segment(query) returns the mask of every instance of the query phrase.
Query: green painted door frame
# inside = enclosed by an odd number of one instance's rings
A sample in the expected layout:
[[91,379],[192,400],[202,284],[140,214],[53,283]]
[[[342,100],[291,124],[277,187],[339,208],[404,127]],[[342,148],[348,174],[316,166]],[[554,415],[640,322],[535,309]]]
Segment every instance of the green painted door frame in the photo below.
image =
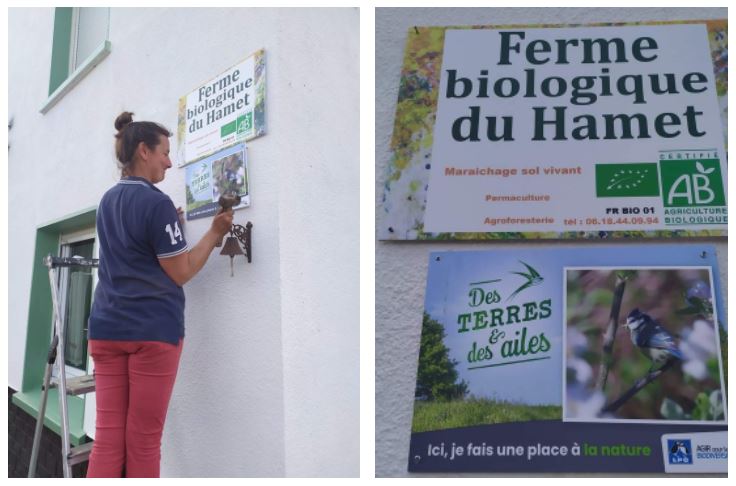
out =
[[[95,226],[96,208],[92,207],[37,227],[34,255],[32,265],[32,275],[22,387],[21,391],[13,395],[13,402],[33,416],[37,417],[45,365],[52,334],[52,302],[48,269],[43,264],[43,258],[49,254],[57,255],[59,248],[59,239],[62,234]],[[73,443],[80,444],[85,436],[83,429],[84,397],[68,397],[70,426]],[[58,434],[60,430],[58,403],[58,396],[54,388],[49,395],[45,424]]]

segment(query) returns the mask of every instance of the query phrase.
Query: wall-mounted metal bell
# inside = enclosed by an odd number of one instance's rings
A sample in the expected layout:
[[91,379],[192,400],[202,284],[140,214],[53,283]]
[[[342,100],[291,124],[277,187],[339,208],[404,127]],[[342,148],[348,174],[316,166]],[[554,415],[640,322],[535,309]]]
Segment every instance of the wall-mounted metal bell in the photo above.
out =
[[230,257],[231,272],[231,276],[234,276],[233,263],[235,255],[243,255],[245,254],[242,250],[239,243],[238,238],[234,236],[229,236],[226,240],[220,253],[220,255],[226,255]]
[[[226,255],[230,257],[231,271],[231,277],[234,276],[233,263],[235,255],[245,255],[248,263],[251,263],[251,230],[253,225],[248,221],[245,227],[237,224],[233,224],[230,229],[230,235],[225,241],[223,248],[219,255]],[[221,207],[220,212],[224,212],[231,208],[239,205],[241,201],[241,197],[237,193],[229,192],[219,197],[218,203]],[[216,247],[222,246],[222,242],[217,242]],[[245,251],[241,250],[241,244]]]
[[[238,206],[241,202],[241,196],[233,192],[229,192],[224,194],[219,197],[218,202],[221,208],[218,213],[224,212],[233,207]],[[218,241],[216,245],[217,248],[222,245],[222,241]]]

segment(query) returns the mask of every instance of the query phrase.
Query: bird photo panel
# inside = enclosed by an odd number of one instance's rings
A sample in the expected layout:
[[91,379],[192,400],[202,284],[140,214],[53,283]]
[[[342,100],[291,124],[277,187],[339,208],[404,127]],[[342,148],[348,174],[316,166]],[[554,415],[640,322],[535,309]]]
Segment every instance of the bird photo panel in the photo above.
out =
[[725,423],[725,392],[721,354],[721,339],[725,343],[726,333],[719,321],[718,309],[713,305],[713,289],[711,267],[691,267],[583,268],[565,268],[565,363],[563,378],[565,391],[563,405],[565,420],[601,421],[661,421],[703,423]]
[[708,245],[645,245],[630,246],[542,249],[536,248],[430,253],[419,347],[408,470],[419,472],[726,472],[726,461],[719,453],[727,441],[726,373],[727,342],[715,248]]

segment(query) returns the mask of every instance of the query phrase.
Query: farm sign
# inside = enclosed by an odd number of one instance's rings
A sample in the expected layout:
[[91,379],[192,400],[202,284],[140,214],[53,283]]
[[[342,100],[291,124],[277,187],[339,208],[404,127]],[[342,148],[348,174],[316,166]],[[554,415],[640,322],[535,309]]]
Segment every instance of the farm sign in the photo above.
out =
[[726,235],[727,221],[725,126],[727,102],[727,21],[690,23],[540,27],[433,27],[409,30],[385,189],[380,235],[381,239],[511,238],[550,238]]

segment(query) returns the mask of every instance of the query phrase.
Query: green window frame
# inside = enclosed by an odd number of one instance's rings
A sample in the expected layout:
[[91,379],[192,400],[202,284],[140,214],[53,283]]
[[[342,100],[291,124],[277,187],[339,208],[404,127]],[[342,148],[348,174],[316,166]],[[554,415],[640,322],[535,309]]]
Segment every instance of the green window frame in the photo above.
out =
[[106,38],[73,72],[70,67],[71,49],[75,43],[73,38],[75,27],[75,19],[78,15],[79,7],[55,7],[51,63],[48,98],[41,107],[40,112],[45,114],[67,93],[77,84],[97,65],[111,52],[111,44],[109,40],[109,7],[108,10],[108,25],[106,31]]
[[[32,276],[23,377],[21,390],[12,395],[12,402],[35,418],[38,416],[44,370],[52,332],[52,305],[48,269],[43,264],[43,258],[49,254],[56,254],[59,247],[59,239],[62,234],[69,233],[94,226],[97,208],[92,207],[37,227],[34,257],[32,264]],[[85,442],[87,437],[84,431],[84,410],[85,396],[68,396],[67,401],[69,414],[70,436],[72,445],[79,445]],[[57,389],[53,388],[49,392],[44,424],[56,434],[60,434],[61,427]]]

